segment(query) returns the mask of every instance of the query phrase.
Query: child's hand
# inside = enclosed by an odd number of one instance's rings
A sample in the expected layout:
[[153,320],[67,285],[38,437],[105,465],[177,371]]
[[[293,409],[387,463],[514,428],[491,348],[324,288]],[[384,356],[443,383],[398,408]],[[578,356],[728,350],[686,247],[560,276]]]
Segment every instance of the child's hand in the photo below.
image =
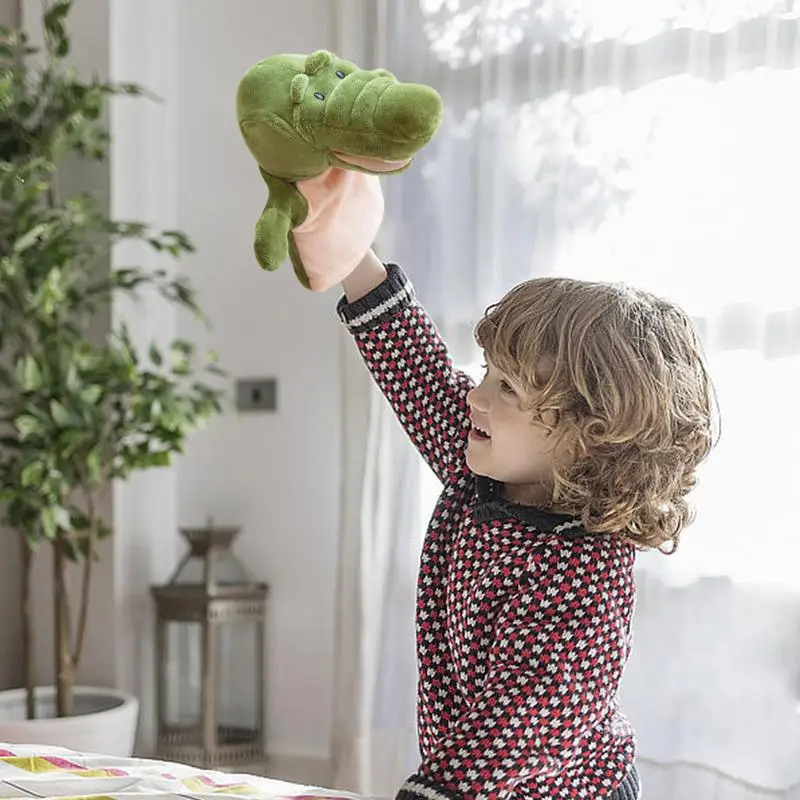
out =
[[321,176],[299,183],[298,187],[308,202],[308,215],[303,223],[293,230],[294,246],[308,278],[308,286],[314,291],[323,291],[343,281],[358,265],[370,249],[382,223],[384,211],[384,201],[379,178],[373,175],[347,169],[332,168]]

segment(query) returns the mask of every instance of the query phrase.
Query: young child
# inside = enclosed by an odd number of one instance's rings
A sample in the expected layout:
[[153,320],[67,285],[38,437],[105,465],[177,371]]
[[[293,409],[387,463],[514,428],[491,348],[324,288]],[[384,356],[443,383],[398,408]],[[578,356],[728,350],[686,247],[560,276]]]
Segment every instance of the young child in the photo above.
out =
[[[486,373],[478,386],[454,368],[445,346],[399,265],[384,265],[370,249],[375,227],[342,224],[340,204],[331,203],[323,223],[294,235],[298,253],[364,252],[361,263],[332,264],[323,284],[342,283],[345,295],[337,306],[367,365],[416,447],[444,485],[424,541],[419,573],[417,618],[419,770],[401,786],[396,800],[497,800],[555,798],[636,800],[640,795],[633,730],[618,706],[618,688],[630,651],[635,588],[633,570],[636,549],[674,548],[691,515],[685,498],[694,485],[696,468],[712,448],[715,402],[697,336],[687,315],[668,302],[627,287],[554,278],[531,280],[508,293],[478,324],[475,337],[485,353]],[[368,219],[381,219],[384,202],[374,177],[356,173],[348,178],[361,202],[377,204]]]
[[345,295],[338,308],[368,367],[413,441],[444,486],[424,541],[418,584],[418,723],[422,764],[400,789],[398,800],[529,798],[639,798],[633,730],[618,706],[618,688],[630,652],[635,550],[674,547],[691,516],[685,497],[695,483],[695,471],[712,446],[714,398],[698,338],[687,315],[670,303],[629,287],[556,278],[533,279],[508,293],[477,325],[476,337],[485,354],[485,376],[478,386],[453,367],[446,348],[399,265],[385,265],[370,251],[343,283]]

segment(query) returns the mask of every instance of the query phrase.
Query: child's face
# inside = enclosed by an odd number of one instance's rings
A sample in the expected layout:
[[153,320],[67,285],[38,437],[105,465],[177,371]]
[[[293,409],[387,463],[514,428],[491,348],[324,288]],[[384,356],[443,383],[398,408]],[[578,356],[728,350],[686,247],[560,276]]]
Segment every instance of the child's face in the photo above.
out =
[[466,458],[469,468],[476,474],[486,476],[505,484],[507,497],[511,500],[532,505],[546,504],[550,496],[555,455],[554,450],[558,437],[550,433],[545,426],[534,421],[531,409],[533,398],[489,362],[483,380],[467,396],[473,426],[469,436]]

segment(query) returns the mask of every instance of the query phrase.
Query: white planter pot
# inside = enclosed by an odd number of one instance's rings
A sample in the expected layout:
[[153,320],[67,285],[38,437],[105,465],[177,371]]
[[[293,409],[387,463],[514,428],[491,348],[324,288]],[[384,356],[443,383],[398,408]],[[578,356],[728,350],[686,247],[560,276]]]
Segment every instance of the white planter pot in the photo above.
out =
[[52,686],[36,688],[36,720],[26,720],[25,689],[0,691],[0,741],[12,744],[27,744],[59,746],[79,752],[100,754],[119,757],[132,756],[138,719],[139,703],[136,698],[113,689],[78,686],[74,691],[74,715],[66,718],[55,717],[55,690]]

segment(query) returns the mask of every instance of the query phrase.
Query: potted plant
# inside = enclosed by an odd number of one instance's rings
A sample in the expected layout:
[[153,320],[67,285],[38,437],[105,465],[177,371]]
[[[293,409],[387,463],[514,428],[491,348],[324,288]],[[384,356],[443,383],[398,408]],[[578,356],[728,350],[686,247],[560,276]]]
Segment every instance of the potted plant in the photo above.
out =
[[[107,337],[99,337],[91,331],[98,315],[117,296],[157,290],[168,301],[200,314],[193,291],[185,279],[138,268],[108,269],[108,251],[117,241],[135,239],[175,258],[192,249],[186,237],[177,231],[153,232],[143,224],[112,220],[91,194],[59,195],[57,173],[66,156],[105,160],[109,137],[102,120],[107,103],[114,95],[142,95],[140,87],[82,80],[64,64],[70,45],[66,22],[72,0],[52,0],[44,4],[42,52],[32,49],[25,31],[0,29],[0,400],[0,511],[3,523],[18,534],[22,555],[22,651],[25,668],[25,689],[0,693],[0,739],[77,747],[75,723],[86,729],[86,709],[125,708],[134,729],[119,749],[130,750],[136,723],[136,701],[107,691],[88,691],[75,685],[90,616],[89,589],[99,541],[113,533],[102,513],[102,497],[113,481],[126,479],[133,471],[168,465],[191,431],[221,410],[219,389],[198,379],[199,370],[219,373],[211,359],[199,359],[187,340],[140,352],[123,324],[113,324]],[[32,608],[31,564],[42,548],[52,549],[55,641],[54,687],[38,687],[33,664],[33,643],[36,621]],[[67,592],[67,572],[76,567],[83,581],[77,598]],[[100,734],[98,747],[108,753],[114,735]],[[117,729],[121,718],[111,715],[107,721]]]

